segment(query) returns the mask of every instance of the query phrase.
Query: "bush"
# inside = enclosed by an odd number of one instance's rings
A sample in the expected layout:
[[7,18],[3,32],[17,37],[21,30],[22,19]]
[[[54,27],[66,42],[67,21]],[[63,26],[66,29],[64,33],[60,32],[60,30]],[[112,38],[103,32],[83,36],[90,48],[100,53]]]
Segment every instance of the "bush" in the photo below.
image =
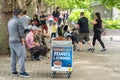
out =
[[69,20],[72,21],[77,22],[79,20],[80,16],[80,12],[84,11],[86,17],[90,20],[91,20],[91,12],[87,10],[78,9],[74,9],[73,11],[72,9],[71,15],[70,13]]
[[120,20],[107,20],[103,19],[103,24],[105,28],[112,29],[120,29]]
[[[87,10],[78,9],[74,9],[74,11],[73,9],[69,17],[69,20],[74,22],[77,23],[80,17],[80,12],[84,11],[85,12],[85,16],[89,19],[89,26],[91,27],[94,26],[90,24],[91,20],[92,21],[94,20],[92,19],[94,15],[93,14],[91,11]],[[120,29],[120,20],[114,20],[110,19],[112,20],[102,19],[103,20],[103,24],[106,29]]]

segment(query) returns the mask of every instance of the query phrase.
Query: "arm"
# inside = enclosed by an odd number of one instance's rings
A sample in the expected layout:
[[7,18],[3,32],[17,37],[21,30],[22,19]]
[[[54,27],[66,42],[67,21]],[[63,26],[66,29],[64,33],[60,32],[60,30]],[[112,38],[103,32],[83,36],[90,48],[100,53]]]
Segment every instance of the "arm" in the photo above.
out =
[[97,24],[96,20],[95,20],[91,22],[93,26],[94,25]]
[[81,22],[80,19],[79,19],[76,25],[76,28],[79,29],[80,27]]
[[40,20],[44,20],[44,17],[43,19],[41,15],[40,17]]
[[23,24],[19,19],[18,24],[18,29],[21,41],[22,45],[26,44],[25,43],[25,38],[24,40],[25,35],[24,32],[24,28]]

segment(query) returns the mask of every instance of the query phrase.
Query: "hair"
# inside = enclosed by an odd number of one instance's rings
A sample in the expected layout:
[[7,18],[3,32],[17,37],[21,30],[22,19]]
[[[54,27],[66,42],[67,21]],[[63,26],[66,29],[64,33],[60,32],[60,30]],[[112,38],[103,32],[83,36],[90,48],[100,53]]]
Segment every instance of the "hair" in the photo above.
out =
[[65,31],[69,30],[68,29],[68,25],[65,25],[63,29]]
[[97,16],[98,19],[101,20],[101,17],[99,12],[97,12],[96,11],[95,16]]
[[27,14],[27,11],[25,10],[24,9],[23,14]]
[[35,16],[37,21],[38,19],[38,15],[36,14],[33,15],[33,21]]
[[56,11],[57,10],[61,7],[56,7]]
[[46,11],[41,11],[41,15],[42,14]]
[[14,15],[16,15],[16,16],[20,14],[21,14],[22,10],[23,9],[14,9]]
[[83,16],[84,14],[84,12],[81,12],[80,15]]

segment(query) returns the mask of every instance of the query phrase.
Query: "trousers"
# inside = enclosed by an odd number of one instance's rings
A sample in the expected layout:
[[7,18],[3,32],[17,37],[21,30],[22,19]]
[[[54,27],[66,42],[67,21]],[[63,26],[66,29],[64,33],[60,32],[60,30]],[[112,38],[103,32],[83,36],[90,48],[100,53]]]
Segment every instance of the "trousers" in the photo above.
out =
[[15,44],[11,43],[13,44],[9,43],[11,55],[10,63],[11,67],[11,71],[13,72],[17,71],[16,67],[17,61],[17,57],[18,59],[19,64],[20,68],[20,72],[22,72],[20,73],[25,72],[25,64],[26,56],[26,52],[25,45],[23,45],[20,43],[13,43]]

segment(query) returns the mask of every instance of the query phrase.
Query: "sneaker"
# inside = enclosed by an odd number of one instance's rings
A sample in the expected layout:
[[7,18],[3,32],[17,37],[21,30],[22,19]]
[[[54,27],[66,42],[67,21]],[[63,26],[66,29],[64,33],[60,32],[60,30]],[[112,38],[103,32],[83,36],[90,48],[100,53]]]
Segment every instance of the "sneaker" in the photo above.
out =
[[20,76],[26,77],[30,77],[28,73],[24,72],[19,74],[21,75]]
[[50,48],[48,48],[47,51],[48,53],[50,50]]
[[94,52],[95,48],[89,48],[88,51]]
[[88,51],[89,51],[93,48],[89,48]]
[[18,72],[16,71],[11,73],[13,74],[11,75],[18,75]]
[[108,49],[103,48],[101,51],[102,52],[104,52]]
[[77,52],[83,51],[81,49],[77,49]]
[[35,61],[40,61],[40,59],[38,58],[36,58]]

